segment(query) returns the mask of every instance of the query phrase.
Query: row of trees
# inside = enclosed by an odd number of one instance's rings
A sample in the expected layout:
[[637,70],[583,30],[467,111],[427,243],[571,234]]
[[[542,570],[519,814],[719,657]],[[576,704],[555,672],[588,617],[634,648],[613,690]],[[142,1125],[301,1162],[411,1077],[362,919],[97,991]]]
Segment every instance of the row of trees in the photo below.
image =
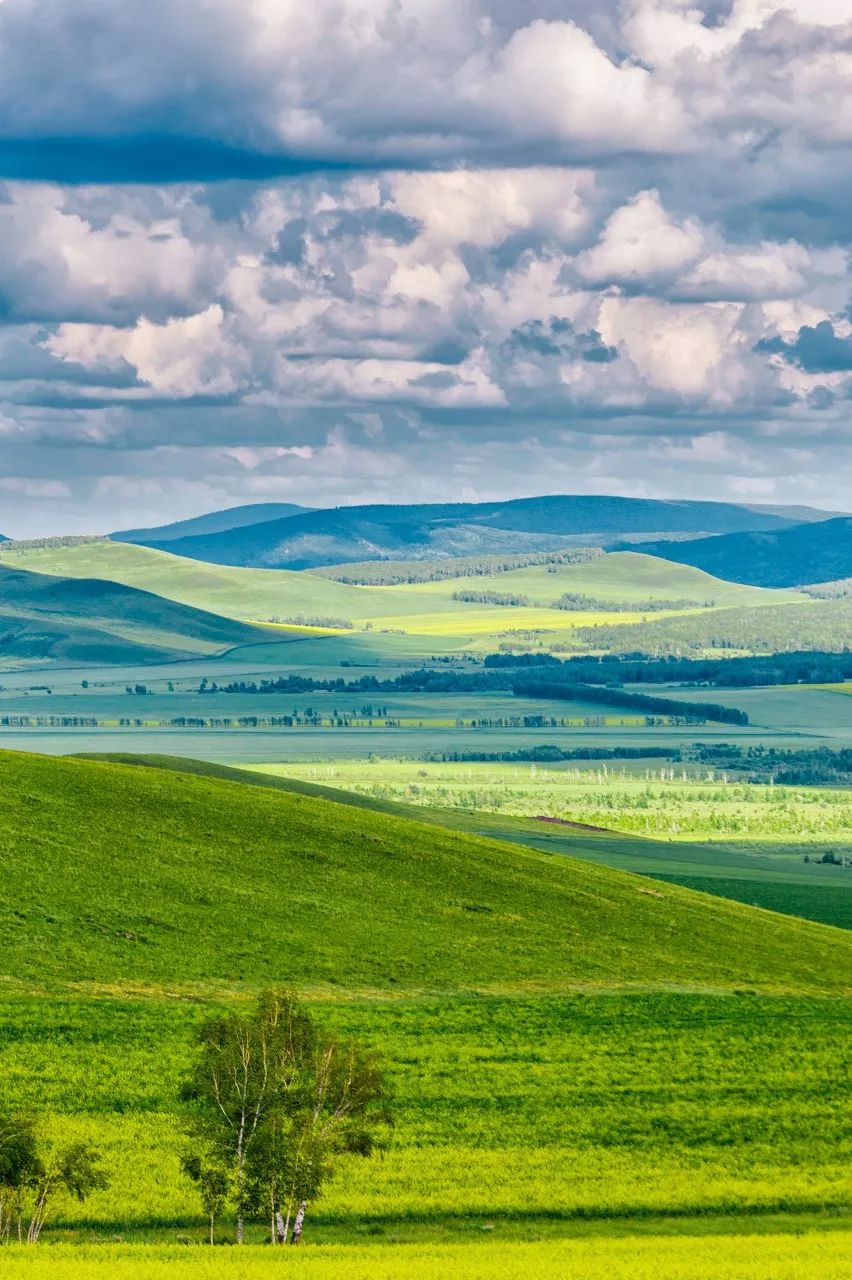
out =
[[[249,1012],[228,1011],[209,1018],[199,1029],[196,1055],[181,1089],[186,1140],[181,1167],[196,1186],[208,1223],[210,1244],[215,1243],[217,1219],[228,1210],[233,1214],[237,1243],[243,1243],[247,1221],[266,1221],[273,1244],[299,1244],[309,1203],[318,1195],[342,1154],[367,1156],[386,1147],[393,1129],[388,1086],[378,1057],[353,1041],[337,1038],[320,1028],[304,1005],[289,991],[268,991]],[[41,1139],[36,1122],[22,1114],[0,1114],[0,1240],[38,1241],[49,1210],[61,1192],[81,1200],[108,1184],[97,1152],[81,1142],[59,1148]]]
[[558,572],[559,565],[583,563],[602,558],[605,552],[599,547],[577,547],[560,551],[454,557],[437,560],[355,562],[336,566],[319,566],[311,570],[313,574],[349,584],[366,585],[394,585],[469,577],[490,576],[532,566],[547,566],[547,572]]

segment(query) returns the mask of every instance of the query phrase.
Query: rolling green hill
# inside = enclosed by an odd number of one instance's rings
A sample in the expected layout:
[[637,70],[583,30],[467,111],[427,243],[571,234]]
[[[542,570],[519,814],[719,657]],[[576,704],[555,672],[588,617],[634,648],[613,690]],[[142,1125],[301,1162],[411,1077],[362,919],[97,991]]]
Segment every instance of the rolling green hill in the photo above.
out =
[[771,839],[747,852],[713,844],[655,839],[591,826],[552,824],[537,819],[464,808],[448,808],[449,796],[442,807],[406,804],[290,776],[289,772],[267,772],[258,767],[252,770],[172,756],[119,754],[82,754],[80,758],[175,771],[298,794],[445,827],[664,879],[712,894],[810,920],[852,929],[852,878],[812,863],[798,866],[768,854],[778,852]]
[[0,758],[0,781],[5,799],[0,819],[4,890],[0,919],[4,973],[24,987],[135,984],[162,990],[229,990],[285,981],[304,987],[358,990],[570,990],[582,985],[731,988],[743,984],[766,991],[839,992],[852,986],[852,951],[842,932],[598,867],[320,799],[161,770],[5,753]]
[[167,600],[153,594],[111,581],[87,578],[65,578],[8,567],[0,561],[0,655],[7,660],[57,660],[66,662],[141,663],[179,657],[208,655],[258,639],[258,631],[239,622]]
[[[724,582],[692,568],[629,552],[601,556],[584,563],[531,566],[499,574],[387,586],[358,586],[304,571],[249,569],[205,563],[142,546],[97,539],[73,545],[11,549],[1,552],[0,563],[34,572],[104,579],[147,590],[174,601],[248,621],[292,616],[342,618],[411,630],[426,628],[431,634],[480,632],[527,624],[522,611],[511,609],[485,609],[489,616],[482,622],[483,608],[453,599],[459,589],[510,591],[527,595],[534,606],[546,606],[568,591],[597,597],[605,611],[608,603],[680,598],[723,605],[757,606],[804,599],[798,593],[767,591]],[[582,624],[583,616],[550,611],[544,621],[558,629]]]
[[435,581],[397,588],[413,596],[449,599],[460,586],[479,591],[512,592],[527,596],[531,602],[549,604],[566,592],[595,599],[603,609],[609,604],[636,604],[638,609],[645,601],[687,600],[700,605],[727,606],[759,606],[790,602],[807,602],[807,597],[795,591],[771,591],[725,581],[693,567],[630,551],[621,551],[576,564],[535,565],[465,580],[453,579]]
[[642,551],[698,567],[732,581],[767,587],[785,587],[833,581],[852,575],[852,519],[846,516],[815,523],[809,522],[786,529],[741,532],[733,532],[723,536],[678,543],[663,541],[640,545]]

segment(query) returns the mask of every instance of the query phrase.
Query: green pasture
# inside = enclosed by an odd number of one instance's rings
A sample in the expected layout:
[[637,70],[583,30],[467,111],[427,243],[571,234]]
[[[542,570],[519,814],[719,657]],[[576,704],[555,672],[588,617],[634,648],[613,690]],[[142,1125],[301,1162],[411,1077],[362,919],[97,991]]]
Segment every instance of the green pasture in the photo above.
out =
[[[290,617],[349,618],[360,632],[368,626],[379,632],[398,632],[421,639],[417,652],[424,654],[434,639],[484,652],[502,642],[537,643],[543,632],[547,643],[568,642],[578,627],[617,626],[643,622],[642,612],[608,612],[605,608],[572,613],[550,607],[559,596],[571,591],[622,604],[652,599],[686,598],[719,606],[774,604],[804,599],[799,593],[769,591],[726,583],[694,569],[631,552],[615,553],[584,564],[536,566],[486,577],[460,578],[392,587],[351,585],[307,572],[234,568],[198,562],[141,546],[101,540],[64,547],[11,549],[2,553],[1,566],[72,578],[98,578],[150,591],[165,599],[244,621],[261,622]],[[459,589],[513,591],[529,597],[529,606],[513,608],[468,603],[452,598]],[[355,655],[354,636],[344,636],[341,643]],[[658,621],[681,613],[653,615]]]
[[[744,903],[852,929],[852,868],[822,863],[822,855],[852,858],[852,793],[842,789],[771,787],[730,781],[716,774],[632,761],[625,769],[614,762],[583,767],[421,763],[401,761],[340,761],[309,765],[246,765],[276,781],[349,789],[354,798],[369,804],[403,804],[437,822],[531,847],[655,877]],[[570,823],[586,824],[587,830],[572,829]]]
[[[686,994],[330,1000],[314,1006],[323,1024],[381,1050],[394,1085],[396,1125],[393,1146],[384,1157],[344,1164],[309,1219],[309,1238],[318,1243],[363,1238],[409,1240],[468,1239],[490,1223],[497,1238],[627,1232],[635,1222],[668,1231],[677,1221],[728,1214],[746,1231],[769,1215],[842,1213],[847,1207],[848,1101],[840,1065],[851,1028],[847,1001],[754,995],[703,996]],[[177,1000],[55,996],[5,1000],[0,1007],[0,1061],[8,1100],[24,1106],[35,1092],[53,1114],[55,1134],[84,1136],[102,1149],[114,1182],[84,1205],[64,1204],[53,1221],[52,1239],[203,1239],[205,1226],[191,1186],[179,1175],[180,1130],[178,1088],[204,1006]]]
[[[58,1200],[41,1248],[3,1252],[3,1274],[59,1277],[249,1276],[298,1265],[300,1274],[324,1276],[498,1277],[571,1274],[716,1280],[730,1260],[732,1278],[816,1277],[843,1259],[848,1237],[849,1102],[841,1065],[849,1034],[852,949],[844,932],[578,859],[484,837],[469,828],[484,816],[423,810],[421,823],[388,801],[351,796],[339,804],[314,787],[176,762],[169,768],[1,753],[0,1077],[6,1105],[44,1108],[50,1135],[87,1140],[100,1150],[112,1181],[83,1204]],[[198,1023],[211,1008],[242,1002],[273,983],[301,989],[321,1023],[380,1051],[392,1084],[396,1127],[385,1156],[344,1162],[309,1214],[306,1242],[297,1254],[262,1249],[263,1224],[254,1224],[246,1250],[201,1248],[206,1226],[192,1187],[180,1172],[181,1128],[178,1092]],[[766,1266],[741,1270],[758,1246]],[[497,813],[495,823],[524,823]]]
[[[23,1250],[11,1249],[4,1261],[9,1280],[173,1280],[265,1280],[269,1277],[297,1276],[306,1280],[444,1280],[448,1275],[463,1280],[539,1280],[543,1276],[569,1276],[576,1280],[824,1280],[829,1276],[842,1276],[852,1257],[852,1232],[780,1232],[770,1234],[679,1239],[630,1237],[609,1240],[508,1243],[427,1244],[419,1247],[369,1244],[319,1247],[304,1246],[297,1256],[248,1246],[239,1253],[187,1249],[181,1246],[155,1247],[104,1245],[82,1249],[54,1247],[34,1258]],[[482,1224],[486,1240],[493,1224]]]
[[325,765],[269,765],[267,770],[354,791],[376,798],[416,805],[565,820],[615,831],[688,841],[719,840],[745,844],[772,840],[779,845],[830,842],[852,844],[852,791],[836,788],[757,785],[728,777],[720,770],[704,770],[704,775],[675,767],[647,767],[643,772],[621,769],[617,760],[581,770],[567,765],[539,765],[384,761],[379,764],[364,760]]
[[[713,696],[726,705],[746,711],[753,727],[783,733],[793,733],[821,738],[833,737],[839,746],[852,739],[852,706],[843,687],[799,686],[776,686],[756,689],[717,689]],[[665,688],[665,695],[685,702],[706,700],[707,690]]]
[[6,891],[0,909],[0,945],[5,973],[21,982],[64,986],[70,979],[93,988],[121,980],[181,992],[237,989],[281,979],[310,987],[433,991],[512,989],[565,990],[581,985],[652,984],[723,987],[744,983],[765,990],[842,991],[852,975],[846,940],[839,932],[801,921],[750,912],[734,903],[670,886],[652,894],[642,882],[613,870],[312,797],[160,770],[5,753],[0,758],[0,781],[5,799],[0,818],[0,846]]
[[464,579],[443,579],[427,583],[395,587],[390,590],[448,599],[458,590],[507,592],[528,596],[533,603],[548,604],[563,594],[574,593],[619,603],[649,600],[689,599],[719,607],[741,605],[753,606],[805,601],[807,597],[793,590],[773,590],[750,587],[722,580],[695,568],[635,552],[615,552],[581,563],[531,566],[487,576],[477,576]]

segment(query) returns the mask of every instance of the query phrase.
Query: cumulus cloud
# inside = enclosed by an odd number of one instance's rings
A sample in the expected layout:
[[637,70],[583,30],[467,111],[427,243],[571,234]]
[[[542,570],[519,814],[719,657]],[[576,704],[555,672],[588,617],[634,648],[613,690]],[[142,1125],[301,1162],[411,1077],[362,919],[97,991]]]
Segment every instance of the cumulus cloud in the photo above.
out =
[[852,459],[847,407],[852,390],[849,235],[852,20],[847,0],[401,0],[191,0],[187,1],[2,0],[0,4],[0,404],[0,446],[12,532],[51,505],[59,523],[141,524],[175,512],[265,497],[320,502],[505,494],[554,488],[705,495],[759,496],[846,505],[841,475]]
[[494,160],[575,160],[581,155],[704,152],[709,144],[736,151],[776,127],[804,129],[812,142],[832,144],[849,136],[849,17],[843,0],[739,0],[715,22],[712,8],[678,0],[604,0],[604,4],[469,0],[251,0],[126,0],[118,6],[95,0],[5,0],[0,8],[1,162],[8,174],[129,178],[264,174],[335,164],[411,166]]

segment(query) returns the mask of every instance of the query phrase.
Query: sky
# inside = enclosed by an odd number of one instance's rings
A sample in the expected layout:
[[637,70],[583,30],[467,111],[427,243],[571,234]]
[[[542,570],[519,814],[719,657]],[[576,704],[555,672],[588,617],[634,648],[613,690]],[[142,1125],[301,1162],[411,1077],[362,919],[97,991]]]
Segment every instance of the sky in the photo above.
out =
[[559,492],[799,503],[852,510],[852,269],[852,0],[323,0],[0,0],[0,531],[17,538],[155,524],[239,503],[279,501],[325,506],[372,501],[476,500]]

